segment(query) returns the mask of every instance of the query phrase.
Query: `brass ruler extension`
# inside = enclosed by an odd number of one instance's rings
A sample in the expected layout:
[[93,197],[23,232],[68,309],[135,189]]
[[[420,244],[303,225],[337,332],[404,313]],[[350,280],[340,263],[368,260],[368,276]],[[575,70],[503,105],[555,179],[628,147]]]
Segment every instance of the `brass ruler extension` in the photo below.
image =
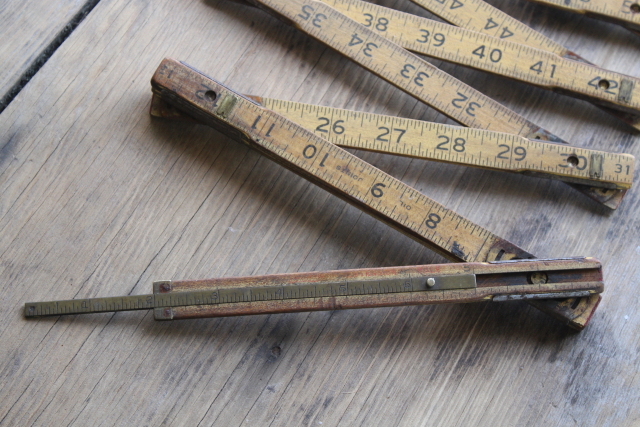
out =
[[153,309],[155,320],[167,320],[244,315],[396,306],[490,301],[528,300],[541,298],[582,297],[603,292],[602,271],[599,261],[591,258],[571,258],[565,259],[512,261],[377,268],[213,279],[153,282],[153,294],[26,303],[24,313],[27,318],[76,314]]
[[[551,144],[515,135],[409,119],[253,96],[247,95],[253,100],[337,145],[343,147],[482,168],[523,174],[598,187],[625,189],[632,185],[635,160],[632,155],[609,153],[577,148],[563,144]],[[154,95],[151,104],[151,116],[175,120],[194,120]]]
[[[196,119],[217,129],[235,139],[243,142],[296,173],[345,200],[369,214],[451,259],[464,262],[482,262],[534,258],[531,254],[450,210],[400,181],[392,177],[308,130],[230,89],[188,66],[165,58],[152,78],[152,90],[163,99]],[[595,295],[581,298],[537,300],[530,303],[577,329],[584,328],[601,298]]]
[[[387,39],[356,22],[329,6],[316,0],[251,0],[258,6],[266,9],[302,31],[338,51],[370,71],[426,104],[431,106],[466,126],[519,135],[529,139],[537,139],[565,143],[563,140],[500,104]],[[577,184],[570,184],[583,193],[611,209],[617,208],[626,190],[596,188]]]
[[564,10],[615,23],[620,25],[640,35],[640,1],[636,0],[530,0],[530,1],[541,4],[558,8]]

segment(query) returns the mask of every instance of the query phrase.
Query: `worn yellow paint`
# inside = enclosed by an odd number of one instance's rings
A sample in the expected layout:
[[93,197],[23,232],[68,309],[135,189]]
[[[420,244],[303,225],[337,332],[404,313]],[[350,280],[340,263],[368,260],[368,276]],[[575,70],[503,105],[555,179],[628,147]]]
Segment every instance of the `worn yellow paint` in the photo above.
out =
[[548,89],[568,94],[629,113],[636,114],[640,111],[640,79],[600,68],[590,64],[565,58],[553,52],[503,39],[383,7],[359,0],[322,0],[364,26],[413,52],[492,73]]

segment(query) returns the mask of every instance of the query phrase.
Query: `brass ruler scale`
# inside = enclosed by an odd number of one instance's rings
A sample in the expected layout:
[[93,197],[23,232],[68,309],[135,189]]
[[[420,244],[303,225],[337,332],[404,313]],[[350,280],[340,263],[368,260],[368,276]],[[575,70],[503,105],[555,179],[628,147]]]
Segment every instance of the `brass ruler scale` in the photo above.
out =
[[[188,66],[166,58],[156,72],[152,80],[153,91],[164,100],[201,122],[214,127],[224,133],[247,144],[275,161],[418,241],[430,247],[450,259],[465,262],[483,262],[534,258],[531,254],[450,210],[400,181],[388,175],[301,126],[241,95]],[[589,297],[554,300],[550,299],[531,301],[535,306],[578,329],[585,326],[599,302],[599,295]]]
[[558,8],[564,10],[615,23],[620,25],[640,35],[640,1],[636,0],[530,0],[530,1],[541,4]]
[[589,258],[572,258],[568,259],[509,261],[486,263],[469,263],[378,268],[197,280],[153,282],[153,294],[25,303],[24,315],[28,318],[76,314],[154,309],[155,320],[172,320],[194,318],[379,307],[489,301],[527,300],[541,298],[575,297],[595,295],[603,291],[602,270],[599,261]]
[[477,69],[590,101],[636,128],[640,127],[640,79],[605,70],[583,61],[576,61],[576,55],[565,57],[558,53],[566,54],[566,49],[561,47],[551,50],[547,50],[513,42],[508,38],[498,38],[485,34],[386,8],[360,0],[321,0],[326,4],[371,30],[412,52]]
[[[417,99],[433,107],[462,124],[471,127],[519,135],[531,139],[560,143],[565,142],[550,132],[533,123],[404,49],[391,41],[351,19],[330,6],[314,0],[259,0],[254,3],[297,27],[300,30],[331,47]],[[570,184],[580,191],[607,207],[614,209],[618,206],[626,190],[596,188],[577,184]]]

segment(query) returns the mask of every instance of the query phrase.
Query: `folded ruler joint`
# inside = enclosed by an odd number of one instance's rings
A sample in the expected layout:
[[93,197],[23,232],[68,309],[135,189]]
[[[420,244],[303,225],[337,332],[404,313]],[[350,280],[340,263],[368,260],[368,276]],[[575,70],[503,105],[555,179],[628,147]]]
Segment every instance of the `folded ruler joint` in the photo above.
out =
[[[164,59],[151,81],[154,93],[196,119],[248,145],[289,169],[452,260],[467,262],[534,258],[531,254],[450,210],[403,183],[291,121],[261,106],[254,101],[235,92],[203,74],[170,59]],[[584,328],[599,300],[598,295],[577,300],[541,300],[533,305],[578,329]],[[238,99],[225,118],[216,113],[220,106],[198,94],[202,87],[215,92],[218,100],[230,95]]]

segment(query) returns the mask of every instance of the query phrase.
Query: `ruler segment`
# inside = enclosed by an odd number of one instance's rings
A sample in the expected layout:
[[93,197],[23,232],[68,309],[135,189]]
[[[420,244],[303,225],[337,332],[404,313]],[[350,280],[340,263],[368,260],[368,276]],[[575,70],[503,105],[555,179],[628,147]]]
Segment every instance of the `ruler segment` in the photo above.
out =
[[[590,62],[536,31],[482,0],[410,0],[413,2],[454,25],[471,30],[481,32],[502,40],[506,40],[551,52],[562,57],[590,64]],[[623,121],[635,129],[640,131],[640,115],[627,113],[619,110],[613,110],[603,105],[601,109],[611,115]]]
[[[356,205],[424,242],[428,242],[450,257],[468,262],[491,259],[489,254],[494,246],[501,244],[502,239],[425,196],[416,190],[291,121],[233,92],[203,75],[166,59],[154,78],[154,90],[170,102],[189,102],[178,107],[200,116],[204,123],[219,126],[211,117],[225,98],[235,99],[232,111],[224,121],[242,134],[242,140],[272,158]],[[525,251],[514,246],[507,249],[503,259],[516,257],[523,258],[532,257]],[[199,99],[196,93],[204,87],[217,94],[214,101]]]
[[[525,300],[544,297],[549,298],[590,295],[602,290],[602,273],[598,261],[588,258],[575,258],[560,260],[529,260],[483,263],[473,263],[380,268],[313,273],[293,273],[281,275],[171,282],[162,288],[161,292],[175,293],[224,287],[244,287],[251,288],[256,285],[267,286],[275,282],[288,286],[295,284],[305,287],[314,282],[325,280],[329,277],[342,283],[356,283],[357,290],[333,295],[328,298],[323,296],[293,301],[280,300],[276,303],[263,301],[235,304],[204,305],[177,307],[155,311],[156,320],[169,320],[193,318],[324,310],[461,302]],[[402,277],[428,281],[435,271],[441,274],[461,274],[462,276],[452,275],[444,277],[452,281],[452,287],[446,290],[418,291],[403,291],[402,287],[409,288],[405,280],[398,292],[362,292],[360,278],[367,278],[370,282],[374,276],[379,284],[392,282]],[[466,274],[475,277],[475,286],[461,287],[456,280]]]
[[[388,116],[247,95],[262,105],[337,145],[346,148],[353,148],[384,153],[524,174],[606,188],[629,188],[632,184],[635,162],[634,156],[626,154],[618,154],[575,148],[567,145],[553,144],[527,139],[514,135]],[[151,116],[174,120],[193,121],[191,117],[174,108],[154,95],[151,104]]]
[[559,56],[576,57],[568,49],[517,20],[482,0],[410,0],[437,16],[454,25],[487,34],[498,39],[507,40],[520,44],[551,52]]
[[586,1],[582,0],[529,0],[533,2],[554,7],[568,11],[581,14],[619,24],[634,31],[640,31],[640,2],[636,0],[590,0]]
[[[533,138],[537,136],[546,139],[538,126],[427,62],[408,52],[401,47],[345,16],[328,5],[315,0],[258,0],[257,5],[266,7],[292,22],[302,31],[333,48],[394,85],[466,126],[505,132]],[[560,140],[551,135],[550,139]]]
[[[565,283],[544,287],[536,285],[522,286],[517,289],[507,289],[503,287],[417,292],[389,293],[369,294],[312,298],[290,299],[284,299],[276,301],[250,302],[231,304],[182,306],[167,308],[156,309],[153,316],[157,320],[174,320],[213,317],[221,317],[258,314],[268,314],[331,310],[353,309],[434,304],[457,303],[468,303],[492,300],[497,302],[504,301],[518,300],[535,301],[541,298],[554,298],[583,297],[597,296],[595,289],[599,284],[595,282],[577,285],[573,283]],[[549,292],[542,292],[540,288],[549,289]]]
[[424,304],[448,302],[470,302],[491,299],[496,301],[576,295],[592,295],[603,291],[601,263],[593,258],[571,258],[567,259],[535,260],[376,268],[195,280],[154,282],[154,294],[144,295],[26,303],[24,313],[26,318],[75,314],[154,309],[156,320],[179,318],[186,312],[193,313],[193,309],[208,311],[215,316],[234,314],[261,314],[267,312],[306,311],[320,307],[327,309],[375,307],[399,305],[402,301],[408,304]]
[[[152,88],[160,97],[199,120],[245,143],[296,173],[349,202],[364,211],[451,259],[469,262],[521,258],[534,258],[531,254],[430,199],[411,187],[375,168],[362,160],[289,120],[241,95],[189,67],[165,58],[152,79]],[[565,300],[544,300],[539,307],[553,315],[560,317],[577,328],[583,328],[600,298],[596,297],[584,302],[579,313],[574,310],[575,305]],[[585,319],[576,324],[576,318]]]
[[524,173],[560,180],[610,188],[630,188],[633,182],[635,158],[627,154],[616,154],[578,148],[562,144],[551,144],[514,135],[476,129],[347,110],[253,96],[265,107],[282,115],[320,136],[341,147],[358,149],[505,171]]
[[[433,286],[427,286],[427,277],[413,277],[408,274],[384,280],[377,279],[371,280],[361,279],[332,282],[299,283],[286,285],[236,287],[208,287],[200,290],[172,293],[156,293],[148,295],[97,298],[28,303],[25,304],[25,317],[36,317],[66,314],[77,314],[155,309],[153,308],[205,305],[230,304],[266,301],[276,301],[290,299],[313,298],[358,295],[368,295],[410,292],[440,292],[450,289],[475,288],[476,284],[474,274],[461,274],[453,276],[432,274]],[[569,288],[574,289],[575,285],[563,284],[560,289]],[[593,288],[593,284],[585,284],[584,289]],[[549,285],[545,290],[553,288]],[[521,290],[528,291],[528,287]]]
[[555,91],[592,101],[633,114],[640,112],[640,79],[603,69],[584,62],[566,59],[554,53],[458,27],[453,26],[358,0],[323,0],[323,2],[338,10],[346,16],[410,51],[503,76]]
[[[565,143],[561,139],[529,121],[519,115],[385,38],[377,34],[347,17],[329,6],[316,0],[252,0],[257,6],[265,8],[312,37],[326,44],[375,74],[414,97],[466,126],[520,135],[532,139],[539,139]],[[607,189],[571,184],[579,191],[598,202],[612,209],[616,209],[624,196],[626,190]]]

